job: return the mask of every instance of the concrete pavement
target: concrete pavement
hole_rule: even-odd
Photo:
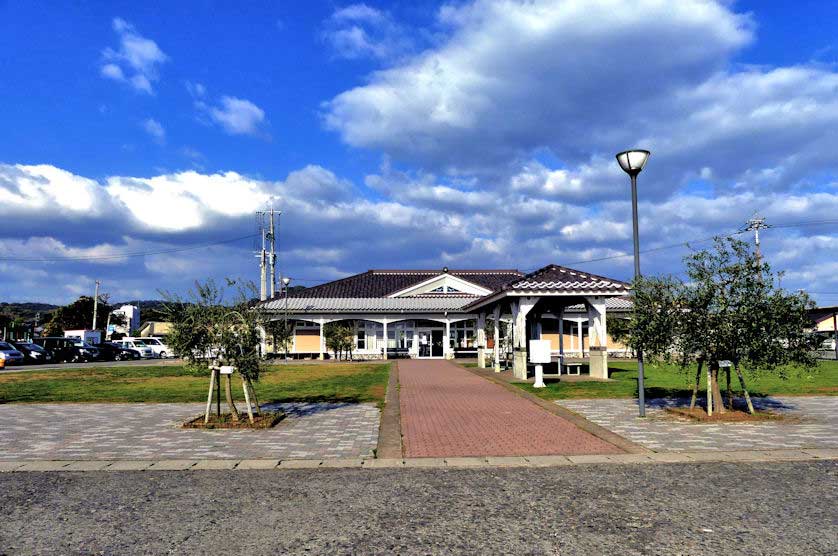
[[[0,504],[5,509],[0,525],[0,554],[495,554],[580,555],[603,554],[637,555],[644,554],[835,554],[838,549],[834,532],[838,514],[838,463],[830,460],[780,463],[704,463],[652,465],[586,464],[539,468],[353,469],[295,469],[284,472],[239,470],[54,473],[0,473]]]

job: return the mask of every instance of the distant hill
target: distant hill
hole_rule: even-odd
[[[7,315],[13,318],[21,318],[27,321],[34,320],[36,314],[40,313],[40,322],[42,323],[48,320],[50,314],[60,306],[45,303],[27,302],[22,302],[18,303],[12,302],[0,302],[0,315]]]

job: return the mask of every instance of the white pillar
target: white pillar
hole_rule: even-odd
[[[526,347],[527,339],[526,318],[527,314],[532,310],[537,302],[537,298],[531,297],[523,297],[513,302],[513,319],[514,323],[513,334],[513,344],[514,348],[513,357],[513,373],[516,378],[523,380],[527,379],[527,356]]]
[[[386,319],[383,319],[383,341],[384,343],[382,355],[384,360],[388,359],[387,355],[388,343],[388,324]]]
[[[494,329],[493,338],[494,344],[493,348],[494,364],[494,368],[495,372],[500,372],[500,362],[499,358],[500,350],[500,328],[501,324],[500,319],[500,306],[498,305],[493,309]]]
[[[445,327],[445,336],[443,344],[443,354],[444,358],[449,359],[453,359],[452,348],[450,338],[450,321],[446,316]]]
[[[319,359],[324,361],[325,355],[325,347],[324,324],[324,320],[322,317],[319,321],[319,334],[320,332],[319,341]]]
[[[576,318],[577,328],[577,332],[578,350],[580,354],[580,357],[584,357],[583,340],[582,323],[583,321],[581,317]]]
[[[486,313],[479,313],[477,321],[477,327],[476,336],[478,356],[478,368],[486,368],[485,360],[486,338],[485,330],[486,322]]]
[[[418,334],[415,321],[414,323],[413,336],[411,355],[418,357],[419,349]]]
[[[589,343],[590,375],[595,378],[608,379],[607,345],[606,314],[606,309],[605,298],[593,296],[585,299],[588,308],[589,324]]]

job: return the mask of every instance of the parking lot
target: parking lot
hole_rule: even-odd
[[[101,361],[77,363],[33,364],[7,366],[7,367],[0,369],[0,373],[14,373],[19,372],[69,369],[105,367],[117,367],[150,366],[179,365],[183,364],[182,359],[173,358],[165,359],[145,359],[126,361]]]

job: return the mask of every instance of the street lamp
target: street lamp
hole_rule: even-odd
[[[284,352],[285,364],[289,363],[288,362],[288,340],[290,335],[288,328],[288,286],[291,281],[291,277],[282,277],[282,283],[285,288],[285,301],[284,324]]]
[[[640,277],[639,231],[637,197],[637,176],[644,168],[651,153],[647,150],[627,150],[619,153],[616,157],[621,169],[630,175],[631,181],[633,232],[634,254],[634,270],[635,284]],[[645,417],[645,401],[644,368],[642,349],[637,350],[638,365],[639,417]]]

